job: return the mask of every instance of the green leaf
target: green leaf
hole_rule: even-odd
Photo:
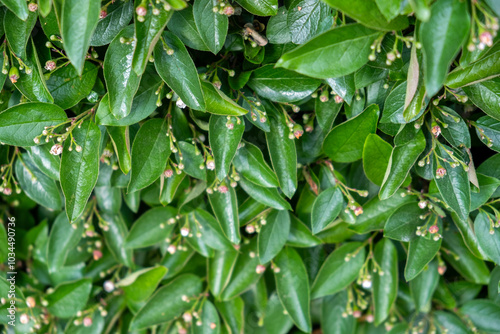
[[[214,7],[218,6],[217,0],[201,0],[194,3],[193,8],[193,16],[201,38],[212,53],[217,54],[223,46],[226,39],[228,28],[228,16],[213,11]]]
[[[151,246],[163,241],[168,238],[174,228],[171,219],[175,219],[177,212],[173,207],[158,207],[148,210],[135,221],[126,238],[126,248],[141,248]]]
[[[442,328],[444,328],[453,333],[462,334],[466,334],[471,333],[467,327],[461,320],[458,316],[452,313],[447,312],[443,311],[437,311],[433,313],[435,322]]]
[[[378,325],[385,321],[389,317],[390,311],[397,297],[398,285],[398,260],[396,247],[394,246],[393,242],[387,239],[383,239],[376,244],[374,252],[374,258],[380,267],[378,271],[373,274],[373,292],[374,308],[375,324]]]
[[[215,304],[225,323],[226,327],[225,327],[228,333],[243,333],[244,319],[244,300],[240,297],[238,297],[228,301],[216,301]]]
[[[407,196],[406,190],[401,189],[396,192],[395,196],[385,200],[381,200],[377,197],[375,197],[363,205],[363,214],[357,217],[354,225],[349,226],[350,229],[360,234],[363,234],[370,231],[384,229],[387,220],[393,213],[396,209],[407,203],[412,202],[416,205],[414,196]]]
[[[292,319],[298,328],[305,332],[310,332],[312,328],[310,313],[310,291],[307,270],[299,254],[292,248],[286,247],[278,254],[275,260],[275,264],[280,270],[274,274],[276,282],[276,287],[279,298],[285,309]]]
[[[344,289],[356,279],[365,261],[365,249],[360,242],[352,242],[344,244],[329,255],[321,267],[312,285],[311,292],[313,298],[317,298],[333,294]],[[345,261],[347,257],[349,261]]]
[[[77,71],[79,75],[82,75],[84,64],[88,49],[90,45],[91,37],[98,23],[101,7],[100,1],[96,0],[65,0],[62,5],[61,24],[61,33],[64,44],[64,49],[69,59]]]
[[[326,3],[332,7],[342,12],[365,25],[372,28],[385,31],[402,30],[408,26],[408,19],[403,16],[399,16],[388,22],[379,9],[375,1],[355,0],[348,3],[342,0],[327,0]]]
[[[206,181],[206,174],[207,174],[205,169],[200,169],[201,164],[205,168],[205,164],[204,157],[196,146],[187,142],[180,141],[182,142],[178,142],[178,146],[182,154],[184,167],[183,171],[190,176],[202,180]],[[180,162],[180,156],[176,161]],[[179,155],[176,153],[176,157]]]
[[[301,221],[292,214],[291,219],[290,231],[287,242],[287,245],[298,248],[303,248],[301,247],[307,248],[315,246],[321,244],[321,239],[313,235],[309,228]]]
[[[419,208],[418,204],[413,202],[404,205],[395,210],[394,212],[387,221],[384,228],[384,237],[390,238],[399,241],[408,242],[417,238],[416,231],[418,226],[423,225],[424,221],[420,220],[420,215],[425,214],[425,210]]]
[[[338,103],[333,99],[331,98],[327,101],[323,103],[319,97],[315,102],[315,111],[316,117],[318,124],[326,135],[330,131],[337,116],[342,106],[342,103]]]
[[[496,216],[491,217],[489,213],[482,211],[480,211],[476,218],[474,222],[474,229],[480,246],[484,251],[489,258],[491,260],[497,264],[500,264],[500,241],[499,232],[493,227],[496,222]]]
[[[201,83],[206,105],[206,110],[210,113],[218,115],[237,116],[245,115],[248,111],[238,105],[220,90],[216,88],[213,84],[206,82]]]
[[[186,48],[179,38],[173,34],[166,31],[162,37],[165,44],[158,43],[154,50],[155,66],[160,76],[167,84],[182,100],[188,107],[198,110],[205,110],[206,107],[199,77],[195,65]],[[174,52],[170,56],[165,49],[168,45],[168,52]]]
[[[228,190],[224,193],[216,191],[208,195],[209,202],[215,215],[221,226],[225,236],[234,244],[239,244],[241,238],[240,237],[239,225],[238,208],[236,193],[233,187],[227,186]]]
[[[321,311],[321,327],[324,334],[330,334],[343,333],[350,334],[355,333],[356,325],[357,325],[356,320],[353,316],[349,315],[345,317],[339,315],[347,314],[346,306],[348,301],[347,291],[342,291],[337,294],[325,297],[322,302]]]
[[[475,325],[477,329],[489,332],[496,332],[500,331],[500,324],[498,320],[500,316],[500,306],[492,301],[481,299],[476,300],[472,300],[465,303],[460,309],[461,313],[462,313]]]
[[[290,132],[283,115],[270,103],[264,103],[269,118],[271,132],[266,132],[266,140],[273,167],[277,175],[280,186],[284,194],[289,198],[293,196],[297,188],[297,155],[294,140],[289,138]]]
[[[47,309],[48,309],[50,313],[59,318],[69,318],[77,314],[77,312],[83,309],[87,302],[92,287],[92,283],[90,279],[83,279],[76,281],[62,284],[56,287],[56,289],[50,294],[45,297],[45,299],[48,303]]]
[[[14,13],[10,11],[5,12],[4,22],[5,32],[5,36],[13,53],[18,57],[24,60],[26,57],[26,49],[29,38],[37,20],[37,16],[34,12],[29,12],[24,19],[21,19],[14,14]]]
[[[132,320],[130,324],[129,330],[135,330],[144,329],[151,326],[171,321],[184,312],[190,309],[194,304],[198,296],[202,291],[202,283],[199,277],[191,274],[186,274],[178,277],[166,285],[160,288],[148,301],[144,307],[142,307]],[[182,299],[182,295],[188,297],[188,303]]]
[[[237,150],[233,160],[233,164],[237,171],[245,178],[259,186],[269,188],[280,186],[279,185],[276,175],[266,162],[260,149],[256,146],[248,142],[244,142],[238,150]]]
[[[265,264],[271,261],[282,249],[287,241],[290,229],[290,217],[288,211],[273,211],[266,217],[266,224],[262,226],[258,236],[258,251],[260,263]]]
[[[332,223],[339,214],[342,209],[344,205],[344,200],[343,195],[339,187],[331,187],[321,192],[314,202],[312,209],[312,216],[311,220],[312,230],[313,234],[316,234],[323,230],[331,223]]]
[[[24,21],[27,19],[29,14],[28,9],[27,3],[23,0],[1,0],[2,3],[20,19]]]
[[[371,52],[370,45],[380,36],[380,32],[365,27],[359,24],[351,24],[332,29],[312,39],[303,45],[287,53],[280,58],[276,65],[300,73],[317,78],[324,79],[339,77],[344,76],[353,72],[360,68],[368,62],[368,57]]]
[[[192,225],[200,227],[196,231],[192,231],[193,234],[200,233],[208,246],[216,250],[225,251],[230,251],[234,250],[233,245],[228,240],[225,236],[220,224],[218,222],[212,215],[205,211],[201,209],[196,209],[190,217],[190,218],[197,223]]]
[[[291,206],[280,194],[277,189],[271,188],[265,188],[254,184],[248,181],[243,177],[238,182],[238,183],[248,195],[256,201],[272,208],[279,210],[292,210]]]
[[[500,180],[496,178],[491,177],[478,173],[477,172],[477,177],[479,184],[479,192],[471,192],[471,206],[470,210],[473,211],[477,209],[481,206],[485,204],[492,196],[496,190],[500,185]]]
[[[155,289],[167,272],[167,268],[160,266],[147,268],[132,273],[119,281],[116,286],[121,288],[124,292],[126,298],[132,307],[138,304],[142,306],[144,305],[146,300],[154,293]]]
[[[333,25],[333,18],[330,7],[326,4],[318,0],[294,0],[288,5],[289,11],[287,17],[287,21],[291,36],[291,41],[295,44],[302,44],[318,34],[327,30]]]
[[[83,69],[81,75],[79,75],[75,68],[70,66],[64,66],[51,73],[49,78],[47,81],[47,87],[54,99],[55,104],[64,109],[68,109],[74,106],[83,99],[89,95],[96,80],[99,68],[95,65],[89,62],[84,62]]]
[[[141,78],[132,69],[132,56],[134,51],[135,43],[132,41],[134,37],[134,27],[131,25],[122,30],[113,40],[109,46],[106,53],[103,64],[104,72],[104,76],[108,90],[109,107],[112,115],[119,120],[130,114],[133,100],[139,86]]]
[[[88,200],[97,181],[99,170],[99,150],[96,149],[99,145],[101,137],[100,131],[97,125],[90,120],[86,120],[72,130],[72,139],[64,141],[64,147],[61,160],[61,167],[60,171],[61,185],[65,198],[66,210],[70,222],[74,222],[83,212]],[[73,146],[72,140],[77,143],[82,148],[80,153]]]
[[[185,177],[187,173],[182,173],[180,174],[174,173],[172,177],[166,179],[162,176],[161,181],[160,201],[163,206],[167,205],[171,203],[174,199],[178,189]]]
[[[201,309],[200,316],[201,326],[195,325],[191,325],[191,334],[219,334],[221,330],[220,319],[217,310],[213,304],[209,300],[205,300]],[[215,325],[214,329],[211,328]]]
[[[441,246],[442,238],[439,238],[437,241],[433,240],[434,235],[423,236],[415,238],[411,240],[409,245],[407,261],[406,262],[405,273],[404,273],[406,281],[411,281],[420,274],[425,267],[435,256],[439,250]],[[442,224],[435,224],[439,226],[442,231]]]
[[[48,241],[47,242],[47,265],[49,272],[56,272],[63,267],[64,264],[70,251],[80,240],[84,231],[83,224],[82,222],[78,222],[70,224],[65,213],[61,212],[57,217],[51,229]]]
[[[452,109],[445,106],[439,106],[434,114],[441,122],[440,126],[443,137],[448,141],[448,143],[455,147],[461,146],[470,148],[471,144],[471,141],[468,127],[460,115],[458,114]]]
[[[189,3],[184,10],[179,11],[175,11],[167,24],[168,29],[180,38],[183,43],[187,46],[193,49],[203,51],[210,51],[204,42],[198,31],[193,14],[193,8]]]
[[[385,100],[382,118],[381,119],[381,123],[394,123],[405,124],[418,118],[425,109],[425,105],[422,106],[425,90],[423,85],[418,86],[414,96],[407,105],[406,96],[408,85],[406,81],[404,81],[396,85],[391,91]]]
[[[254,70],[247,85],[256,92],[261,97],[277,102],[294,102],[302,100],[313,93],[317,89],[320,84],[320,81],[283,68],[276,68],[272,65],[265,65]]]
[[[16,178],[25,194],[30,198],[41,205],[52,210],[61,210],[62,206],[62,198],[58,187],[55,181],[40,171],[34,164],[28,154],[22,154],[17,160],[15,166]]]
[[[333,78],[329,78],[325,79],[325,80],[335,94],[339,95],[348,105],[351,105],[353,97],[355,93],[354,73],[345,76]]]
[[[167,11],[162,8],[158,8],[153,4],[151,3],[145,7],[147,12],[140,21],[136,12],[135,15],[134,21],[135,31],[135,40],[136,42],[132,62],[132,67],[136,74],[140,76],[145,70],[148,60],[152,53],[164,29],[172,15],[172,10]],[[137,7],[144,4],[142,0],[135,0],[135,7]],[[157,15],[153,14],[153,10],[160,10]]]
[[[383,183],[385,172],[389,163],[392,150],[392,146],[377,135],[375,134],[369,134],[365,141],[363,149],[363,168],[366,176],[370,181],[379,186]]]
[[[390,1],[382,0],[375,0],[376,4],[380,11],[387,21],[390,21],[396,17],[397,17],[400,12],[400,9],[402,1],[400,0],[388,0]]]
[[[500,64],[499,66],[500,54],[498,48],[492,48],[493,52],[487,53],[485,57],[465,67],[457,67],[454,71],[450,72],[445,83],[449,88],[456,88],[463,87],[467,95],[469,95],[469,91],[477,91],[477,89],[469,89],[468,87],[476,86],[481,83],[485,83],[489,81],[498,81],[498,79],[492,80],[500,74]]]
[[[410,170],[418,158],[425,148],[425,138],[422,131],[418,131],[415,137],[403,143],[399,144],[396,141],[396,146],[393,148],[387,169],[384,178],[379,194],[380,199],[384,200],[393,196],[408,176]],[[413,127],[413,123],[406,127]]]
[[[323,147],[324,152],[333,160],[337,162],[350,162],[358,160],[362,158],[363,149],[366,138],[372,133],[376,132],[379,113],[379,108],[375,105],[370,105],[359,115],[333,128],[324,140]]]
[[[100,19],[92,35],[90,43],[91,46],[103,46],[109,44],[116,36],[119,32],[129,24],[133,16],[134,6],[132,1],[128,1],[122,4],[121,4],[111,11],[112,6],[108,6],[108,12],[105,18]]]
[[[30,100],[42,102],[53,103],[54,100],[49,91],[46,84],[35,47],[33,40],[26,48],[26,55],[24,59],[24,63],[30,70],[29,72],[25,69],[19,73],[19,78],[14,85],[20,92]]]
[[[120,211],[121,205],[121,191],[118,187],[104,186],[96,186],[94,189],[94,194],[96,198],[97,204],[100,210],[107,213],[112,214],[116,214]]]
[[[275,16],[278,12],[278,0],[238,0],[237,3],[241,5],[244,9],[253,14],[259,16]]]
[[[424,271],[409,283],[410,287],[411,294],[415,304],[417,311],[424,312],[429,312],[431,305],[431,299],[438,285],[440,276],[438,272],[438,266],[437,261],[432,261]]]
[[[142,125],[135,138],[132,148],[132,161],[131,178],[128,187],[128,192],[134,192],[150,185],[162,174],[166,166],[167,161],[171,151],[168,141],[167,132],[167,125],[165,121],[161,119],[151,119]]]
[[[208,260],[208,273],[207,275],[208,285],[212,294],[217,298],[219,298],[221,293],[228,284],[230,280],[232,272],[237,260],[238,256],[238,252],[234,250],[229,251],[215,251],[214,257]]]
[[[495,151],[500,152],[500,144],[499,146],[500,138],[500,125],[499,121],[495,119],[488,116],[483,116],[476,121],[476,126],[477,124],[476,131],[477,135],[483,143]]]
[[[212,151],[215,163],[215,169],[218,180],[223,180],[228,175],[232,159],[236,153],[242,137],[245,127],[244,122],[239,118],[234,119],[231,117],[212,115],[209,122],[209,141]]]
[[[488,115],[496,119],[497,121],[500,120],[500,113],[497,107],[500,102],[500,78],[496,78],[494,79],[475,84],[470,86],[464,87],[464,91],[473,103]]]
[[[458,167],[452,168],[448,162],[443,162],[443,166],[446,170],[446,175],[438,179],[434,173],[434,179],[441,195],[444,201],[452,210],[456,212],[461,219],[467,220],[470,210],[470,202],[471,198],[468,174],[460,164]],[[438,155],[449,161],[453,161],[450,155],[444,150],[444,146],[439,145],[437,149]]]
[[[269,42],[273,44],[285,44],[291,42],[291,35],[290,30],[288,26],[287,19],[288,12],[285,6],[279,8],[276,15],[271,17],[268,22],[266,30],[266,36]]]
[[[117,156],[121,171],[127,175],[131,168],[130,142],[129,133],[129,126],[124,126],[122,127],[107,127],[107,131],[111,139],[112,144],[115,152]]]
[[[466,3],[452,0],[442,0],[434,3],[431,7],[431,15],[429,21],[421,23],[419,34],[423,49],[424,61],[424,75],[425,85],[428,96],[433,96],[439,91],[444,82],[450,66],[468,35],[470,23],[470,17]]]
[[[101,314],[99,310],[95,310],[93,314],[89,314],[92,318],[92,324],[88,327],[82,326],[80,323],[78,326],[73,323],[75,322],[69,322],[67,327],[65,329],[64,334],[96,334],[104,332],[105,322],[105,318]],[[39,0],[40,2],[45,0]]]
[[[103,234],[107,247],[110,251],[115,259],[120,263],[129,268],[134,268],[133,255],[133,249],[126,249],[126,238],[129,233],[128,228],[121,214],[113,215],[105,213],[101,213],[102,217],[106,223],[107,229],[103,230]]]

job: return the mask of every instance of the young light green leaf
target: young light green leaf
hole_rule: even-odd
[[[375,134],[369,134],[365,141],[363,149],[363,168],[366,176],[370,181],[379,186],[382,185],[385,173],[387,169],[392,151],[392,146],[377,135]]]
[[[158,8],[153,4],[151,3],[146,6],[146,13],[140,20],[136,10],[134,22],[135,30],[135,40],[136,42],[132,62],[132,68],[138,76],[142,75],[146,67],[148,60],[152,53],[164,29],[172,15],[172,10],[167,11],[162,8]],[[137,8],[144,3],[142,0],[135,0],[135,7]],[[155,10],[159,10],[157,14],[153,13]]]
[[[433,96],[439,91],[444,82],[451,63],[459,51],[466,39],[469,31],[470,21],[470,16],[468,12],[467,5],[463,2],[451,0],[442,0],[434,3],[431,7],[431,17],[427,22],[423,22],[420,26],[419,34],[423,48],[424,62],[424,75],[425,85],[428,96]]]
[[[162,37],[165,44],[159,43],[155,47],[154,52],[155,66],[160,76],[167,84],[181,99],[188,107],[198,110],[205,110],[206,107],[199,77],[193,61],[186,48],[179,38],[170,32],[165,31]]]
[[[362,156],[364,144],[368,135],[375,132],[377,128],[377,123],[379,115],[379,108],[375,105],[370,105],[359,115],[333,128],[324,140],[323,147],[324,152],[333,160],[339,162],[351,162],[360,159]]]
[[[167,268],[160,266],[147,268],[132,273],[117,282],[116,286],[121,288],[124,292],[127,301],[133,305],[144,305],[146,300],[152,295],[156,288],[167,272]]]
[[[288,211],[273,211],[267,216],[265,225],[261,229],[258,236],[258,251],[260,263],[265,264],[271,261],[281,250],[287,241],[290,229],[290,217]]]
[[[214,87],[213,83],[203,82],[201,83],[206,105],[206,110],[210,113],[218,115],[239,116],[246,114],[248,111],[237,104],[227,96],[220,90]]]
[[[278,61],[276,66],[281,67],[316,78],[325,79],[339,77],[347,75],[355,71],[360,68],[368,62],[368,57],[371,52],[370,45],[380,36],[380,32],[365,27],[359,24],[351,24],[332,29],[314,38],[303,45],[282,56]]]
[[[103,66],[104,70],[104,76],[108,90],[109,107],[112,115],[119,120],[130,114],[133,100],[139,86],[141,78],[132,70],[132,56],[135,48],[134,35],[134,27],[131,25],[123,29],[113,40],[109,46],[106,53]]]
[[[47,308],[50,313],[60,318],[69,318],[77,314],[77,312],[81,310],[85,307],[91,291],[92,283],[90,279],[83,279],[72,282],[64,283],[56,287],[53,292],[45,297],[45,299],[48,303]]]
[[[343,195],[339,187],[332,187],[323,191],[319,195],[315,200],[312,209],[312,216],[311,220],[312,222],[312,230],[313,234],[317,234],[326,228],[339,214],[342,209],[344,204],[344,200]]]
[[[82,222],[77,222],[70,224],[65,213],[61,212],[57,217],[51,230],[47,244],[47,265],[49,272],[56,272],[63,267],[69,253],[72,248],[79,242],[82,237],[82,234],[84,230]]]
[[[290,132],[283,115],[279,112],[276,109],[272,104],[265,102],[264,105],[268,114],[268,118],[270,122],[270,132],[266,132],[266,140],[273,167],[277,175],[280,186],[284,194],[289,198],[293,196],[297,187],[297,155],[294,140],[289,138]]]
[[[195,2],[193,6],[193,16],[201,38],[212,53],[217,54],[223,46],[226,39],[228,28],[228,20],[227,16],[214,11],[213,8],[219,5],[218,4],[217,0],[201,0]]]
[[[280,186],[279,185],[276,175],[266,162],[262,153],[258,147],[246,141],[236,152],[233,160],[233,164],[237,171],[245,178],[259,186],[269,188]]]
[[[26,194],[30,198],[41,205],[52,210],[61,210],[62,206],[62,198],[58,187],[55,181],[40,171],[34,164],[29,155],[25,153],[20,156],[16,161],[15,168],[16,176],[21,188]]]
[[[167,161],[171,151],[168,141],[167,132],[167,125],[165,121],[161,119],[151,119],[142,125],[134,140],[132,148],[132,159],[131,178],[128,187],[128,192],[133,192],[145,188],[154,182],[163,172],[166,166]]]
[[[275,260],[275,264],[280,271],[275,273],[276,286],[278,295],[285,309],[292,319],[298,328],[305,332],[310,332],[312,328],[310,313],[310,290],[307,271],[305,266],[300,256],[293,248],[285,247],[277,256]]]
[[[97,181],[99,170],[99,151],[98,149],[101,138],[101,133],[97,125],[90,120],[86,120],[72,130],[72,140],[65,140],[61,161],[60,177],[61,179],[61,187],[65,197],[66,211],[70,222],[74,222],[83,212],[88,200]],[[74,147],[73,140],[78,146]]]
[[[110,137],[115,152],[117,156],[121,171],[127,175],[131,168],[130,142],[129,133],[129,126],[124,126],[122,127],[107,127],[107,131]]]
[[[191,274],[185,274],[178,277],[158,290],[139,311],[132,320],[129,329],[134,330],[144,329],[151,326],[171,321],[192,307],[197,299],[198,295],[202,292],[202,283],[199,277]],[[187,296],[187,301],[182,297]]]
[[[365,250],[361,243],[357,242],[352,242],[344,244],[329,255],[321,267],[312,285],[311,292],[313,298],[317,298],[333,294],[344,289],[354,281],[358,276],[359,272],[362,267],[365,260]]]
[[[376,244],[374,252],[374,258],[380,267],[373,275],[373,292],[374,308],[375,324],[377,325],[382,323],[388,318],[391,309],[397,297],[398,285],[398,260],[396,247],[394,246],[393,242],[387,239],[383,239]]]
[[[212,151],[214,159],[216,175],[219,180],[223,180],[228,175],[231,163],[240,143],[245,127],[244,122],[239,118],[235,118],[215,115],[211,115],[209,123],[209,141]]]
[[[144,213],[135,221],[126,238],[126,248],[141,248],[151,246],[163,241],[168,238],[174,227],[175,219],[177,212],[173,207],[157,207],[149,210]]]
[[[98,23],[100,14],[101,4],[99,0],[65,0],[62,5],[61,24],[61,33],[64,44],[64,49],[69,59],[77,71],[79,75],[82,75],[85,59],[90,45],[91,37]]]

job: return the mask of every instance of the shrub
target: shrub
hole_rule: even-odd
[[[500,2],[493,0],[287,0],[193,0],[113,0],[1,0],[2,29],[0,123],[1,200],[0,206],[1,322],[12,333],[289,333],[500,333],[500,231],[500,108],[500,43],[497,36]]]

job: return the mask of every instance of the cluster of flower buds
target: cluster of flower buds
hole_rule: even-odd
[[[255,221],[251,222],[245,226],[245,231],[250,234],[257,233],[255,232],[259,233],[262,226],[266,225],[267,222],[264,215],[262,215],[258,221]]]
[[[222,15],[231,16],[235,14],[235,9],[229,2],[222,0],[223,1],[219,1],[217,5],[213,7],[213,11],[214,13],[218,13]]]
[[[256,122],[258,121],[261,123],[265,123],[267,120],[267,113],[263,110],[261,110],[261,106],[262,106],[261,102],[256,99],[252,97],[248,98],[245,98],[245,100],[248,104],[250,109],[250,115],[252,119],[252,121]]]
[[[468,51],[472,52],[476,49],[483,50],[487,47],[491,47],[493,44],[493,40],[496,36],[499,29],[499,25],[498,18],[487,15],[485,17],[486,22],[478,27],[478,37],[474,36],[469,43],[467,47]]]
[[[227,119],[226,126],[229,130],[233,130],[234,129],[234,125],[233,116],[227,116]],[[234,117],[236,120],[236,124],[240,125],[241,123],[241,119],[239,117],[235,117],[234,115]]]
[[[416,235],[418,236],[427,237],[429,234],[429,238],[431,238],[435,241],[437,241],[442,238],[442,235],[438,233],[439,229],[438,225],[434,224],[427,228],[424,224],[424,226],[418,226],[416,231]]]
[[[493,142],[492,138],[491,138],[485,134],[484,129],[481,128],[477,126],[475,126],[479,133],[479,134],[481,141],[487,145],[487,147],[493,147],[494,142]]]
[[[294,138],[298,139],[303,135],[304,131],[301,125],[292,121],[288,116],[286,122],[286,123],[289,129],[289,133],[288,138],[293,140]]]

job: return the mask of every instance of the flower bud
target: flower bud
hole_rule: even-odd
[[[258,274],[262,274],[266,269],[267,268],[263,265],[259,264],[260,265],[257,265],[256,269],[256,273]]]
[[[16,83],[19,78],[19,71],[17,67],[14,66],[10,68],[9,73],[9,79],[10,79],[12,83]]]
[[[102,258],[103,255],[101,251],[99,250],[94,250],[93,253],[93,257],[95,261],[100,260],[98,259]]]
[[[439,227],[437,225],[434,225],[430,226],[428,230],[429,230],[429,233],[434,234],[438,232],[439,231]]]
[[[136,8],[136,13],[139,17],[140,16],[144,17],[147,13],[147,9],[142,5],[141,5]]]
[[[84,327],[88,327],[92,326],[92,318],[88,316],[83,319],[83,323]]]
[[[38,5],[35,3],[33,2],[29,4],[28,7],[29,11],[34,12],[36,12],[38,8]]]
[[[108,280],[104,282],[103,287],[105,291],[109,293],[115,290],[115,286],[113,282]]]
[[[56,67],[56,62],[52,60],[50,60],[45,63],[45,69],[49,71],[53,71]]]
[[[302,136],[304,132],[302,127],[301,125],[296,123],[293,127],[293,135],[294,135],[296,139],[298,139]]]
[[[361,215],[363,212],[363,208],[360,206],[356,207],[354,210],[354,214],[357,216]]]
[[[437,179],[444,177],[447,173],[446,169],[442,167],[438,167],[440,168],[437,168],[436,173],[436,178],[439,178]]]
[[[60,155],[62,153],[63,149],[62,145],[58,144],[54,144],[56,145],[53,145],[50,151],[51,154],[54,155]]]

